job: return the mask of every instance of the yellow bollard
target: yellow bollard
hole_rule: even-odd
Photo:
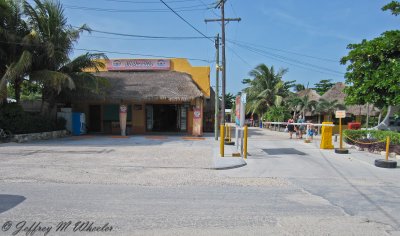
[[[342,118],[339,118],[339,126],[340,140],[340,149],[343,149],[343,145],[342,130]]]
[[[225,133],[225,129],[224,125],[221,125],[220,128],[220,153],[221,157],[224,157],[224,149]]]
[[[244,151],[243,156],[244,157],[242,158],[247,159],[247,144],[248,132],[248,128],[246,124],[244,127],[244,136],[243,153]]]
[[[322,126],[321,133],[321,139],[320,148],[323,149],[333,149],[334,147],[332,143],[332,127],[330,126]],[[333,122],[324,122],[321,124],[333,124]]]
[[[388,161],[389,153],[390,142],[390,138],[391,137],[387,136],[386,145],[386,161]]]

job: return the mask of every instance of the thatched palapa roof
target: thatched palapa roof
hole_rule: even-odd
[[[175,71],[139,71],[137,72],[103,72],[93,73],[97,76],[107,78],[110,84],[110,86],[104,95],[94,95],[82,98],[79,95],[73,99],[99,100],[112,102],[111,101],[129,100],[142,101],[157,100],[180,101],[189,101],[195,98],[203,97],[203,94],[192,79],[192,78],[189,74]]]
[[[300,91],[296,93],[298,97],[302,97],[300,98],[307,96],[309,97],[309,100],[314,101],[318,101],[321,97],[315,90],[311,89],[307,89]]]
[[[330,102],[337,100],[339,104],[344,104],[344,101],[346,96],[344,92],[343,91],[345,87],[345,84],[341,82],[338,82],[330,89],[324,93],[321,97],[321,98]]]
[[[332,101],[336,100],[341,104],[345,104],[345,99],[346,95],[344,92],[345,84],[341,82],[338,82],[329,90],[323,94],[321,98],[326,100],[328,101]],[[373,116],[376,116],[379,112],[380,111],[376,108],[371,104],[370,103],[369,107],[366,105],[346,105],[346,113],[352,114],[355,115],[367,115],[369,109],[369,114]]]

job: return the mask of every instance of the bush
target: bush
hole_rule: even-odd
[[[344,135],[344,138],[345,142],[352,143],[354,142],[350,140],[346,137],[349,137],[354,140],[364,140],[369,139],[379,141],[386,141],[386,137],[389,136],[390,138],[390,143],[393,144],[400,144],[400,133],[392,131],[371,130],[345,130],[343,131]]]
[[[20,105],[13,103],[11,104],[5,104],[0,107],[0,128],[7,130],[14,134],[34,133],[41,132],[45,132],[64,129],[66,121],[63,119],[59,119],[56,123],[48,118],[35,113],[29,113],[24,111]]]
[[[400,133],[391,131],[371,130],[343,130],[344,137],[344,141],[350,144],[358,146],[362,148],[366,148],[370,151],[382,151],[386,149],[386,140],[389,135],[390,139],[390,152],[395,152],[400,155]]]

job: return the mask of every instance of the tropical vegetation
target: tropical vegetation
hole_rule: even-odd
[[[21,1],[15,0],[0,0],[0,97],[3,104],[10,95],[19,103],[22,98],[32,99],[40,97],[43,103],[41,114],[55,120],[55,114],[56,102],[61,93],[67,98],[70,90],[76,90],[88,93],[101,93],[107,85],[106,79],[96,77],[92,73],[85,72],[85,68],[92,68],[96,71],[104,65],[94,59],[106,58],[103,54],[96,54],[86,53],[72,60],[70,56],[74,46],[82,32],[91,30],[88,26],[84,25],[78,28],[73,27],[67,23],[67,19],[64,14],[64,10],[60,2],[48,0]]]

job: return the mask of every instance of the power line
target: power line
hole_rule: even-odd
[[[319,60],[331,62],[338,63],[338,60],[331,59],[327,58],[319,57],[305,54],[297,52],[290,51],[288,50],[278,49],[270,47],[259,45],[253,43],[241,41],[235,40],[226,40],[232,43],[241,43],[249,45],[253,45],[253,46],[262,48],[271,50],[278,51],[282,52],[296,55],[304,57],[306,57]]]
[[[173,9],[167,4],[162,0],[159,0],[168,8],[176,15],[186,23],[197,32],[202,35],[206,38],[210,40],[211,42],[215,42],[212,39],[204,34],[190,23],[181,16]]]
[[[183,58],[181,57],[167,56],[148,54],[132,53],[116,51],[112,51],[93,49],[77,48],[73,48],[74,50],[81,51],[91,52],[104,53],[117,54],[128,55],[141,56],[159,58],[170,58],[168,59],[175,58]],[[42,47],[42,45],[35,45],[23,43],[16,42],[0,41],[0,43],[9,44],[20,45],[30,47]],[[216,61],[203,59],[195,58],[187,58],[185,59],[196,61],[200,61],[208,63],[212,63]],[[61,49],[61,47],[55,47],[55,49]]]
[[[197,37],[191,36],[187,37],[183,36],[155,36],[147,35],[129,34],[121,33],[105,31],[90,29],[91,32],[101,33],[104,34],[121,36],[130,37],[140,38],[151,39],[170,39],[174,40],[189,39],[196,39],[211,38],[209,37],[204,35],[204,37]],[[79,29],[81,27],[73,26],[71,27]]]
[[[90,11],[107,12],[130,13],[135,12],[153,12],[157,13],[162,12],[167,12],[169,11],[164,9],[158,8],[150,9],[125,9],[105,8],[101,8],[89,7],[72,5],[64,4],[65,9],[80,10]],[[198,5],[194,6],[184,7],[177,8],[176,12],[191,11],[196,11],[209,10],[206,8],[197,8],[202,5]]]
[[[297,67],[307,70],[313,71],[316,72],[323,74],[334,76],[344,75],[344,73],[333,71],[335,72],[329,72],[333,70],[331,70],[326,68],[322,69],[317,68],[306,64],[297,63],[295,62],[291,62],[283,58],[277,57],[261,51],[250,47],[247,47],[243,45],[238,45],[238,46],[256,54],[275,60]],[[322,68],[324,67],[319,67]]]
[[[137,1],[121,0],[105,0],[103,1],[116,2],[128,3],[137,4],[157,4],[160,2],[158,1]],[[198,1],[196,0],[175,0],[173,1],[168,1],[168,3],[174,3],[189,2]]]
[[[323,70],[329,71],[332,73],[341,74],[339,75],[344,75],[344,73],[338,71],[323,67],[313,64],[286,57],[285,57],[281,55],[272,53],[259,49],[249,46],[237,43],[233,43],[243,48],[247,49],[251,49],[255,51],[257,51],[261,53],[266,54],[285,60],[300,64],[307,66],[314,67]]]
[[[182,57],[164,56],[149,54],[130,53],[126,52],[111,51],[103,50],[92,49],[78,48],[74,48],[75,50],[82,51],[93,52],[104,53],[117,54],[128,55],[141,56],[159,58],[170,58],[168,59],[177,58],[182,58]],[[185,59],[196,61],[200,61],[210,63],[214,62],[209,60],[204,59],[194,58],[187,58]]]
[[[88,35],[81,35],[84,37],[96,38],[103,39],[120,40],[125,40],[129,41],[136,40],[167,40],[165,41],[172,40],[193,40],[204,39],[204,37],[193,37],[177,38],[173,37],[159,38],[141,38],[143,37],[135,38],[131,38],[113,37],[100,36]]]

